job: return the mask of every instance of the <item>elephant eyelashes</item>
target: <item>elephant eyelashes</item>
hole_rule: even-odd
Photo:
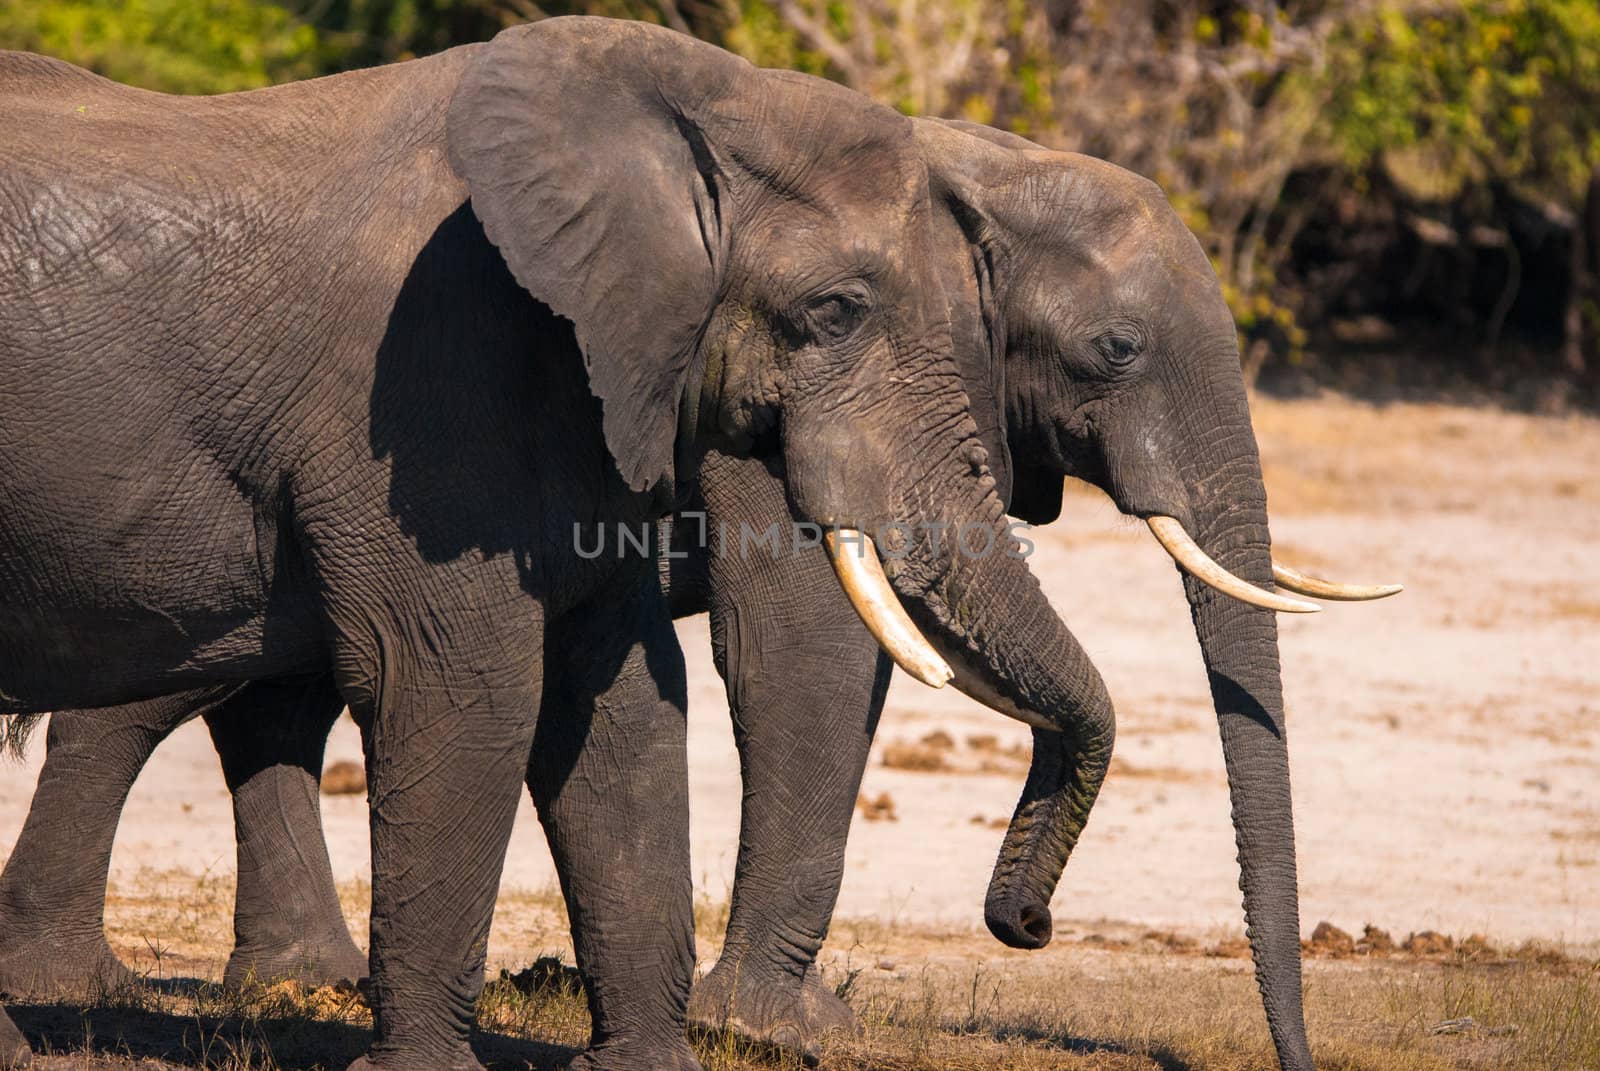
[[[859,327],[868,309],[868,303],[855,295],[838,294],[824,297],[806,307],[805,320],[815,338],[831,341],[836,341],[846,338]]]

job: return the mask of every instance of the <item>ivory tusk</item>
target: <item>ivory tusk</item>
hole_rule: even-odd
[[[1278,587],[1302,595],[1334,601],[1366,601],[1384,598],[1401,592],[1404,586],[1396,584],[1361,585],[1333,582],[1310,576],[1290,567],[1273,563],[1273,577]]]
[[[1152,533],[1165,550],[1190,574],[1218,591],[1251,605],[1282,612],[1310,613],[1321,610],[1316,604],[1263,590],[1233,575],[1208,556],[1185,530],[1179,521],[1169,516],[1156,515],[1146,519]]]
[[[887,580],[872,540],[857,529],[826,530],[823,537],[825,546],[844,591],[869,631],[880,645],[902,669],[923,683],[935,688],[943,687],[953,676],[950,666],[934,649],[909,618]],[[845,543],[855,543],[855,549],[846,549]]]

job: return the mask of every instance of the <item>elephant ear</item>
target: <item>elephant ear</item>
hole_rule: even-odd
[[[970,269],[975,285],[985,339],[982,347],[963,346],[982,353],[982,366],[961,368],[985,444],[990,449],[990,466],[999,495],[1008,505],[1008,512],[1032,523],[1032,518],[1016,512],[1016,496],[1026,494],[1026,464],[1015,457],[1006,438],[1005,399],[1006,331],[1000,285],[1008,270],[1009,251],[1002,228],[998,227],[988,205],[991,184],[999,180],[1013,163],[1010,143],[999,139],[975,140],[968,135],[979,131],[1000,132],[971,123],[935,119],[916,121],[917,139],[929,175],[930,195],[947,209],[960,228],[971,250]],[[1031,143],[1011,135],[1001,136],[1031,147]]]
[[[753,68],[727,52],[657,26],[572,16],[504,30],[475,56],[450,101],[447,122],[450,163],[467,187],[474,212],[522,288],[573,324],[594,394],[602,401],[603,438],[628,487],[639,491],[672,477],[678,416],[704,325],[716,300],[724,240],[715,155],[697,118]]]
[[[992,360],[997,370],[1005,364],[1003,276],[1010,270],[1006,237],[1011,221],[1001,221],[1008,182],[1013,181],[1018,169],[1017,152],[1043,151],[1041,146],[1022,137],[981,124],[958,120],[932,119],[918,121],[918,138],[930,175],[930,189],[948,205],[973,244],[978,262],[985,268],[980,288],[988,299],[983,315],[992,332]],[[1048,524],[1059,517],[1063,500],[1063,477],[1008,453],[1011,495],[1007,499],[1007,513],[1031,524]],[[1001,408],[999,415],[1003,431],[1003,378],[996,385]]]

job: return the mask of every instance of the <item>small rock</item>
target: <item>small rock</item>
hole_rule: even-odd
[[[885,971],[894,971],[896,968],[896,962],[888,958],[883,958],[878,960],[876,965],[877,969]]]
[[[944,730],[935,730],[923,736],[920,741],[921,745],[938,750],[954,750],[956,741]]]

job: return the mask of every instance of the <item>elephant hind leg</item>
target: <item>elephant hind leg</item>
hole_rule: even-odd
[[[48,726],[46,758],[24,827],[0,878],[0,992],[17,997],[56,997],[108,991],[134,980],[132,974],[111,951],[104,934],[104,901],[113,840],[129,788],[155,748],[171,731],[229,694],[228,688],[195,691],[118,707],[54,713]]]
[[[237,846],[238,883],[235,906],[235,946],[223,975],[226,986],[291,977],[309,986],[357,981],[366,975],[366,957],[350,937],[339,903],[321,821],[319,783],[327,735],[345,705],[330,676],[253,683],[205,714],[233,801]]]

